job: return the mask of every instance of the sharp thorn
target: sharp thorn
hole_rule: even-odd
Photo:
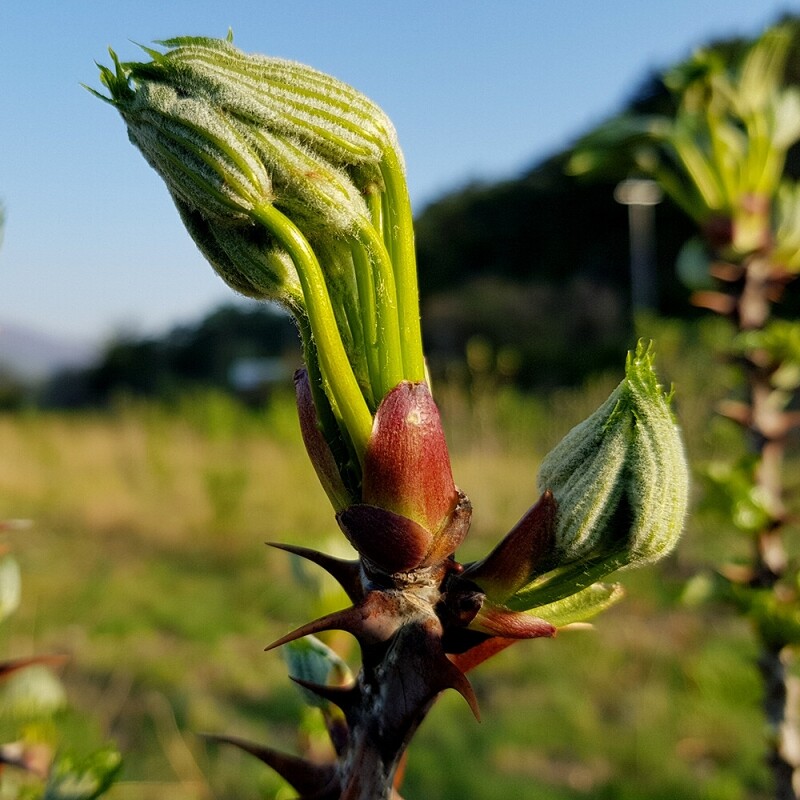
[[[268,546],[278,549],[308,560],[326,570],[342,587],[352,602],[356,603],[365,597],[361,581],[360,564],[358,560],[347,560],[334,557],[309,548],[281,543],[267,542]]]
[[[363,624],[362,615],[355,606],[326,615],[303,625],[266,646],[264,651],[269,651],[310,634],[331,630],[343,630],[352,634],[358,638]]]
[[[444,679],[446,688],[451,688],[457,691],[467,702],[476,720],[480,723],[481,719],[478,701],[473,688],[469,680],[463,672],[454,665],[451,661],[447,660],[447,667]]]
[[[276,772],[304,797],[322,797],[335,779],[336,771],[333,764],[317,764],[302,758],[282,753],[271,748],[244,740],[237,737],[212,734],[203,734],[204,738],[217,743],[231,745],[257,758]]]
[[[299,686],[309,691],[323,699],[335,705],[341,709],[346,713],[355,706],[359,698],[360,692],[355,683],[349,686],[336,686],[320,684],[304,680],[290,675],[290,679]]]

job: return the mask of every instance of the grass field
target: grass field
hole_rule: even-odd
[[[108,413],[50,414],[31,412],[0,417],[0,517],[30,518],[34,526],[10,539],[23,573],[23,606],[3,627],[3,653],[68,652],[72,658],[62,674],[73,709],[60,720],[67,744],[79,750],[113,739],[125,754],[124,776],[110,800],[248,800],[292,796],[267,769],[237,752],[207,744],[198,733],[223,732],[309,753],[322,748],[318,727],[286,677],[279,652],[263,653],[264,645],[324,609],[345,601],[321,574],[293,567],[287,555],[264,546],[274,539],[345,553],[346,545],[302,449],[290,397],[277,397],[266,411],[255,413],[220,395],[197,395],[172,406],[121,402]],[[412,745],[405,786],[408,798],[496,800],[514,798],[645,800],[732,800],[767,797],[755,653],[746,624],[722,608],[690,608],[680,601],[687,580],[719,559],[747,548],[718,519],[697,512],[678,551],[661,567],[621,576],[629,592],[623,603],[597,619],[594,629],[514,646],[472,675],[484,718],[478,725],[459,696],[444,694]],[[534,500],[536,466],[548,448],[604,399],[619,376],[595,380],[582,392],[566,391],[535,400],[504,391],[440,388],[438,396],[452,441],[455,477],[475,506],[474,526],[461,560],[482,556]],[[727,374],[675,327],[660,327],[661,373],[678,384],[679,410],[693,461],[712,459],[734,446],[735,437],[709,417],[709,406],[726,391]],[[357,666],[353,645],[341,634],[330,639]],[[717,336],[713,329],[697,329],[694,340]]]

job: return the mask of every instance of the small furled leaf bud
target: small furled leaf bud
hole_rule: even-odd
[[[547,455],[539,471],[539,490],[551,489],[558,504],[555,547],[564,563],[600,556],[620,554],[626,564],[637,565],[658,560],[672,550],[680,535],[688,502],[689,476],[681,438],[669,406],[669,399],[659,385],[652,366],[653,356],[650,347],[640,342],[635,352],[628,355],[625,378],[604,404],[586,420],[577,426]]]

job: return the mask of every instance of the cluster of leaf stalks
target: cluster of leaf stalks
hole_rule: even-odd
[[[760,647],[759,668],[763,681],[763,705],[769,729],[767,750],[777,799],[800,798],[800,728],[798,724],[799,693],[791,668],[800,639],[800,553],[791,552],[789,532],[795,522],[787,510],[783,464],[789,436],[800,424],[797,402],[800,385],[800,322],[775,317],[785,290],[800,272],[800,184],[783,175],[787,150],[800,139],[800,88],[783,83],[788,51],[797,42],[797,30],[786,24],[766,31],[734,64],[713,50],[703,51],[665,75],[664,82],[674,95],[675,113],[671,116],[626,116],[610,121],[580,143],[570,164],[575,173],[628,170],[655,178],[668,196],[698,224],[699,235],[685,245],[678,259],[678,272],[693,289],[693,303],[732,320],[733,330],[728,349],[719,355],[737,365],[743,391],[723,402],[717,411],[738,425],[749,446],[749,454],[735,463],[713,465],[706,473],[725,503],[732,523],[753,542],[750,562],[722,566],[715,596],[727,598],[752,620]]]
[[[331,503],[337,524],[357,554],[344,560],[305,547],[276,545],[325,569],[342,585],[352,605],[304,625],[269,646],[292,645],[288,658],[292,677],[324,714],[335,757],[322,764],[228,736],[215,737],[254,754],[279,772],[308,800],[376,800],[399,797],[400,765],[410,740],[443,689],[456,689],[478,716],[477,702],[466,673],[517,640],[554,636],[558,628],[590,618],[621,598],[621,586],[601,581],[619,568],[650,564],[670,552],[681,532],[688,491],[688,476],[679,431],[653,368],[653,349],[643,341],[628,356],[623,380],[605,403],[555,447],[540,466],[532,507],[484,559],[464,565],[456,555],[470,527],[471,502],[454,481],[439,412],[427,381],[421,345],[412,222],[402,158],[391,123],[377,106],[352,88],[307,66],[240,52],[227,40],[184,37],[161,43],[161,49],[145,49],[150,61],[100,67],[108,96],[94,92],[121,112],[131,139],[165,183],[190,234],[219,275],[238,292],[283,305],[295,318],[303,342],[306,368],[295,376],[300,426],[307,452]],[[361,648],[361,670],[353,677],[333,653],[310,636],[334,629],[351,633]]]

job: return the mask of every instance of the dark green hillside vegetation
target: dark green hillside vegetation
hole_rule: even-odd
[[[537,164],[520,177],[492,184],[471,184],[432,203],[420,213],[416,227],[425,326],[431,360],[435,367],[452,366],[462,357],[471,338],[477,337],[508,358],[519,383],[530,388],[549,384],[573,384],[592,371],[613,366],[614,353],[630,345],[633,335],[631,318],[627,210],[613,200],[614,188],[627,173],[610,159],[606,173],[587,181],[565,174],[570,148]],[[668,316],[689,317],[696,315],[689,303],[689,290],[676,279],[675,262],[681,247],[694,233],[694,225],[667,197],[655,210],[655,252],[657,272],[657,306],[654,311]],[[620,113],[671,115],[675,101],[656,71],[644,79]],[[743,52],[749,42],[740,38],[715,42],[711,48],[730,60]],[[786,62],[786,83],[800,84],[800,47],[794,45]],[[790,178],[800,176],[800,149],[794,147],[788,155],[786,173]],[[790,317],[800,311],[798,300],[788,296],[777,311]]]
[[[435,367],[462,358],[468,341],[476,335],[487,340],[494,348],[515,354],[516,377],[523,387],[577,383],[590,372],[612,366],[617,353],[629,345],[633,336],[629,303],[628,211],[613,200],[614,182],[587,184],[564,174],[564,156],[551,159],[517,180],[484,186],[472,185],[431,205],[418,218],[416,230],[426,338]],[[656,210],[659,312],[671,314],[685,313],[688,294],[673,278],[674,259],[692,228],[677,210],[665,204]]]
[[[245,306],[224,305],[193,324],[177,326],[161,337],[122,337],[108,345],[96,363],[86,369],[56,375],[42,391],[42,405],[53,407],[105,406],[120,394],[144,397],[174,397],[184,392],[202,388],[228,390],[237,388],[244,398],[254,400],[263,399],[263,393],[275,380],[288,387],[293,371],[299,362],[299,344],[294,325],[288,317],[271,306],[254,304]]]

